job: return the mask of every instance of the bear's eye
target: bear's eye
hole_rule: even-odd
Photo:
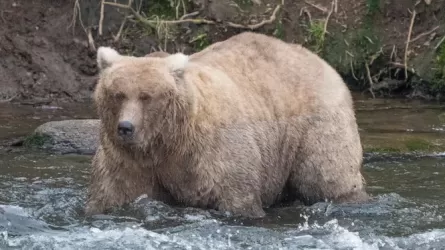
[[[139,99],[143,101],[147,101],[151,99],[151,96],[149,94],[145,93],[141,93],[139,97]]]
[[[120,92],[118,93],[117,93],[114,95],[115,99],[119,100],[123,100],[125,98],[125,94],[121,92]]]

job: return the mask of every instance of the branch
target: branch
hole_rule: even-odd
[[[88,40],[88,43],[90,50],[95,51],[96,49],[94,44],[94,40],[91,31],[91,30],[89,27],[88,29],[84,26],[81,15],[81,11],[80,7],[79,0],[77,0],[74,2],[73,13],[73,17],[71,22],[69,26],[68,27],[69,29],[72,25],[72,31],[74,35],[76,23],[76,19],[77,17],[79,18],[79,22],[82,28],[87,36]]]
[[[329,11],[325,8],[323,7],[321,7],[315,4],[308,1],[305,1],[305,3],[325,13]]]
[[[302,7],[304,8],[301,8],[299,17],[300,15],[301,17],[303,13],[306,14],[309,20],[309,24],[312,24],[312,20],[310,12],[305,8],[307,7]]]
[[[435,47],[434,49],[437,50],[445,40],[445,36],[443,37],[442,38]]]
[[[353,77],[357,82],[359,80],[356,76],[354,72],[355,71],[353,66],[352,59],[350,60],[350,64],[351,72]]]
[[[196,11],[191,13],[185,14],[179,19],[182,20],[183,20],[187,18],[194,17],[198,15],[199,15],[200,11]]]
[[[374,83],[371,76],[370,71],[368,64],[368,63],[365,62],[365,66],[368,80],[370,85],[369,90],[373,97],[374,99],[375,97],[375,95],[373,91],[373,87]]]
[[[246,25],[238,24],[230,22],[227,23],[230,27],[242,29],[249,29],[254,30],[259,28],[267,24],[271,24],[272,23],[276,20],[278,11],[279,11],[282,5],[277,5],[269,19],[261,21],[261,22],[256,24],[250,25]]]
[[[390,61],[392,61],[394,57],[397,57],[396,53],[396,49],[394,44],[392,50],[390,57]]]
[[[123,21],[124,22],[122,22],[117,34],[116,35],[115,37],[114,35],[114,42],[117,42],[119,39],[122,33],[122,32],[127,20],[127,17],[125,17]]]
[[[99,26],[98,30],[99,36],[102,36],[103,32],[103,27],[104,11],[104,4],[105,0],[101,0],[100,17],[99,22]]]
[[[150,26],[152,26],[160,22],[165,23],[163,24],[168,24],[172,25],[173,24],[188,23],[203,24],[201,23],[210,24],[214,24],[215,22],[209,20],[203,19],[192,19],[172,20],[164,20],[160,21],[156,20],[149,20],[145,18],[139,13],[135,10],[129,6],[121,4],[110,2],[106,2],[105,0],[104,4],[117,7],[120,8],[129,9],[138,20]]]
[[[92,33],[91,28],[88,28],[87,34],[89,47],[91,51],[96,51],[96,49],[94,39],[92,35]]]
[[[334,10],[335,4],[335,0],[333,0],[331,5],[331,9],[328,14],[325,21],[324,26],[323,34],[322,37],[324,41],[325,34],[326,36],[327,28],[328,24],[330,16],[331,16]]]
[[[420,34],[414,38],[410,41],[411,43],[423,37],[424,36],[431,34],[433,32],[439,28],[441,26],[437,26],[435,27],[431,30]]]
[[[184,0],[181,0],[181,1],[183,8],[183,16],[187,14],[187,11],[186,6]]]
[[[0,100],[0,103],[5,103],[12,102],[17,96],[18,98],[18,94],[15,95],[9,98]]]
[[[389,64],[396,68],[405,69],[409,71],[414,74],[415,74],[415,72],[414,68],[407,68],[406,69],[405,64],[400,63],[396,62],[390,62]]]
[[[114,35],[114,40],[116,43],[119,39],[121,35],[125,25],[128,18],[128,10],[127,8],[125,15],[126,13],[126,15],[123,20],[117,34],[116,35],[115,37]],[[132,8],[131,7],[133,1],[132,0],[128,0],[128,5],[127,3],[128,8]]]
[[[188,17],[195,16],[199,14],[199,12],[194,12],[189,14],[185,14],[178,20],[150,20],[143,17],[140,13],[129,6],[117,3],[104,1],[103,3],[112,6],[120,8],[129,9],[133,14],[136,19],[143,23],[153,27],[160,22],[164,24],[171,25],[184,23],[205,24],[217,24],[213,21],[205,19],[193,18],[186,18]],[[249,25],[235,24],[237,23],[227,22],[228,26],[235,28],[244,29],[249,29],[254,30],[259,28],[267,24],[273,23],[276,20],[278,12],[283,5],[277,5],[269,19],[261,21],[260,23]]]
[[[407,39],[405,50],[404,58],[405,76],[405,81],[408,77],[407,63],[408,57],[408,53],[409,45],[411,37],[412,29],[413,27],[416,14],[416,10],[414,9],[412,13],[411,21],[410,24]]]

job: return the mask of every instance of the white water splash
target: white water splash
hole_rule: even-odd
[[[438,249],[445,244],[445,230],[434,230],[405,237],[391,237],[375,235],[361,235],[357,232],[352,232],[339,225],[337,220],[333,219],[322,225],[315,223],[309,226],[306,221],[299,227],[294,230],[279,232],[263,228],[247,227],[235,227],[225,226],[214,220],[203,220],[178,230],[174,233],[164,232],[154,232],[135,225],[122,228],[104,229],[83,227],[74,229],[70,231],[61,231],[45,232],[12,238],[3,233],[1,248],[28,249],[59,249],[63,250],[78,249],[284,249],[350,249],[363,250],[386,249],[434,249]]]

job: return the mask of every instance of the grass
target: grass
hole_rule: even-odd
[[[323,50],[324,45],[325,41],[325,37],[324,30],[325,20],[315,20],[310,23],[310,24],[307,30],[308,32],[308,38],[311,50],[318,54],[320,54]]]

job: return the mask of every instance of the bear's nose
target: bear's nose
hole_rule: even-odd
[[[120,121],[118,125],[118,134],[122,136],[128,136],[132,135],[134,131],[134,127],[132,123],[128,121]]]

